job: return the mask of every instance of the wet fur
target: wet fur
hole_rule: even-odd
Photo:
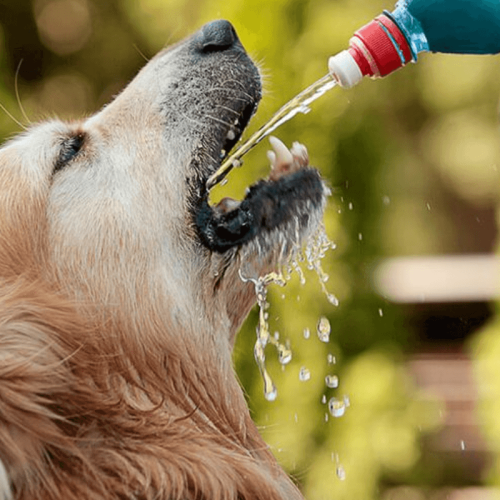
[[[255,69],[237,42],[222,51],[219,39],[208,51],[206,41],[217,37],[204,30],[172,49],[159,54],[112,104],[88,120],[71,124],[54,121],[36,126],[0,149],[0,499],[33,500],[65,500],[154,499],[173,500],[300,499],[301,494],[278,465],[256,429],[233,371],[231,354],[235,333],[255,301],[253,287],[239,278],[240,248],[210,249],[201,241],[192,218],[205,179],[214,170],[226,129],[219,125],[243,110],[238,101],[258,100],[259,91]],[[275,241],[276,234],[261,230],[261,242],[246,242],[246,255]],[[270,253],[259,261],[264,268],[275,258]],[[234,103],[235,111],[226,116],[228,103]],[[214,67],[227,69],[215,76]]]

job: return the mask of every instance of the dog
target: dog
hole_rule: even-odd
[[[107,107],[85,120],[68,123],[52,120],[33,126],[0,149],[0,497],[4,500],[133,500],[294,500],[303,496],[277,463],[251,419],[230,358],[236,332],[256,301],[253,280],[242,279],[243,266],[257,277],[279,267],[321,222],[325,201],[325,186],[318,172],[309,166],[305,148],[297,144],[290,150],[275,138],[271,174],[250,187],[243,201],[226,198],[214,206],[210,204],[206,182],[239,139],[261,99],[261,77],[229,22],[221,20],[204,25],[195,35],[157,54]]]

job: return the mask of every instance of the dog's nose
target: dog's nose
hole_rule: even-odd
[[[209,23],[202,27],[199,34],[199,39],[201,46],[203,52],[208,52],[221,51],[232,47],[239,42],[239,40],[235,30],[230,22],[225,20],[217,20]]]

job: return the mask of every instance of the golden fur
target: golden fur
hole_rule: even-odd
[[[232,367],[231,354],[235,333],[255,301],[253,287],[237,276],[241,257],[237,249],[224,253],[211,252],[200,243],[193,225],[189,189],[202,174],[191,166],[195,163],[209,164],[213,154],[207,142],[217,120],[204,118],[208,109],[227,108],[226,100],[238,100],[247,69],[239,69],[241,54],[226,53],[191,63],[196,37],[156,56],[113,103],[89,119],[77,123],[47,122],[34,127],[0,149],[0,500],[71,500],[150,499],[177,500],[298,499],[302,496],[276,462],[253,423]],[[213,76],[210,65],[226,66],[232,76]],[[210,101],[189,107],[199,96]]]

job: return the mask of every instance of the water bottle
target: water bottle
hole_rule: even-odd
[[[433,52],[463,54],[500,54],[500,0],[399,0],[392,12],[385,11],[379,16],[356,32],[351,39],[349,48],[329,59],[329,72],[342,87],[351,87],[356,84],[365,76],[374,78],[383,77],[411,62],[416,62],[418,54],[422,52]]]

